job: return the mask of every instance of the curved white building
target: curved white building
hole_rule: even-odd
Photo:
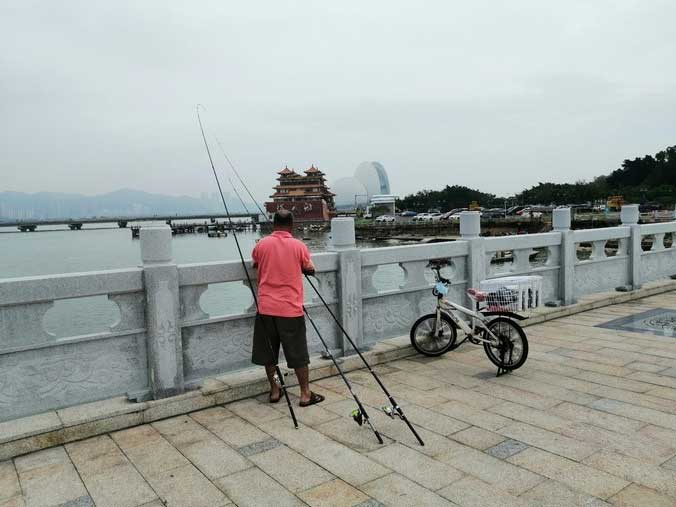
[[[335,193],[334,202],[336,207],[342,209],[358,207],[365,207],[369,202],[367,190],[360,181],[353,177],[345,177],[337,180],[331,184],[331,190]]]
[[[355,171],[354,177],[362,183],[366,189],[370,199],[374,195],[390,194],[390,188],[389,179],[384,167],[382,164],[376,161],[372,161],[370,162],[362,162]]]
[[[376,161],[366,161],[359,164],[355,171],[354,176],[341,178],[331,184],[332,191],[336,194],[334,199],[337,208],[346,208],[363,207],[369,205],[384,204],[393,205],[393,199],[382,199],[386,196],[391,197],[397,197],[391,195],[389,180],[387,173],[383,165]],[[382,201],[379,203],[373,202],[375,196],[377,201]]]

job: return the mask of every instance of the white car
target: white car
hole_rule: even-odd
[[[374,220],[377,222],[395,222],[396,218],[394,216],[388,215],[381,215]]]
[[[420,213],[418,214],[412,218],[412,220],[417,221],[423,221],[427,220],[430,214],[428,213]]]
[[[430,213],[427,219],[427,221],[439,221],[443,215],[442,213]]]

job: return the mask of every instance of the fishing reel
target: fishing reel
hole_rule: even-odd
[[[281,387],[282,384],[280,378],[277,373],[274,373],[272,379],[275,384]],[[288,376],[288,372],[284,372],[282,375],[285,377]]]
[[[351,415],[354,421],[361,427],[364,421],[364,417],[362,411],[358,408],[351,412]]]
[[[396,418],[394,417],[399,417],[401,420],[401,415],[399,411],[398,406],[383,406],[382,409],[383,412],[392,419]]]

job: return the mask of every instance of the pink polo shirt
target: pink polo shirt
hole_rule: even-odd
[[[310,259],[310,252],[304,243],[292,237],[291,233],[284,231],[275,231],[271,234],[257,242],[252,252],[252,259],[258,271],[258,313],[265,315],[284,317],[298,317],[303,315],[303,297],[302,268],[312,266]]]

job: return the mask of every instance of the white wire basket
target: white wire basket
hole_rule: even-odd
[[[542,276],[515,276],[491,279],[480,282],[480,290],[486,293],[485,304],[489,309],[494,306],[500,306],[510,311],[521,311],[542,306]]]

